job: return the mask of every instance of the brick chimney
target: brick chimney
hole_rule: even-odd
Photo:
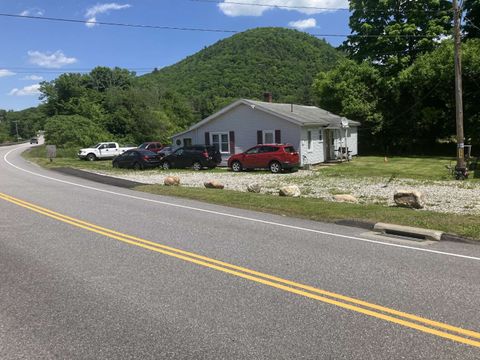
[[[264,101],[267,102],[272,103],[272,93],[270,92],[265,92],[264,95]]]

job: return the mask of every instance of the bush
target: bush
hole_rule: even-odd
[[[48,119],[45,125],[46,141],[47,144],[54,144],[61,148],[80,147],[90,146],[98,142],[110,140],[111,135],[90,119],[77,115],[57,115]]]

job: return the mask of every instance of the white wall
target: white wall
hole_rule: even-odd
[[[325,161],[324,150],[324,132],[322,128],[318,127],[305,127],[301,129],[301,147],[300,151],[301,161],[302,165],[309,164],[317,164]],[[308,149],[308,131],[311,131],[312,138],[311,150]],[[322,137],[320,140],[320,130],[322,133]]]
[[[174,146],[177,139],[192,138],[192,144],[205,144],[205,132],[213,133],[214,132],[226,132],[235,131],[235,153],[240,153],[257,144],[257,130],[281,130],[281,142],[292,144],[298,151],[300,144],[300,127],[290,122],[256,109],[244,104],[243,103],[226,113],[196,129],[177,137],[172,138]],[[230,155],[225,154],[221,157],[227,160]]]

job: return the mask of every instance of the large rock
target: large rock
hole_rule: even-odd
[[[291,197],[299,197],[301,194],[301,192],[298,186],[294,185],[289,185],[291,186],[285,186],[279,189],[279,194],[280,196]]]
[[[215,180],[212,180],[204,183],[205,188],[214,189],[224,189],[224,185],[219,182]]]
[[[179,186],[180,184],[180,178],[176,176],[167,176],[164,180],[164,185],[169,186]]]
[[[247,191],[253,193],[260,193],[261,191],[261,186],[259,184],[253,183],[247,185]]]
[[[349,194],[336,194],[338,195],[334,195],[334,200],[337,202],[343,202],[354,203],[358,203],[358,199],[354,196]]]
[[[425,203],[423,194],[421,192],[414,190],[397,190],[394,195],[394,201],[398,206],[417,209],[421,209],[424,207]]]

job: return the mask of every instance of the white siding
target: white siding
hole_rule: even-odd
[[[205,132],[212,133],[235,131],[235,153],[240,153],[257,144],[257,130],[281,130],[281,142],[291,144],[299,151],[302,164],[306,163],[311,164],[317,164],[326,161],[324,150],[325,134],[325,129],[321,140],[319,137],[319,131],[323,128],[319,127],[303,127],[243,104],[236,107],[194,130],[185,133],[179,136],[173,137],[173,144],[176,145],[176,141],[180,140],[183,146],[183,139],[188,138],[192,138],[192,144],[205,144]],[[349,129],[348,146],[354,156],[358,154],[358,134],[356,126]],[[344,130],[334,130],[334,149],[338,149],[344,143],[344,139],[339,138],[344,136]],[[308,151],[308,133],[309,129],[312,133],[312,148]],[[230,154],[223,154],[224,165]]]
[[[301,129],[301,146],[300,151],[301,161],[302,165],[307,164],[317,164],[325,161],[323,140],[324,136],[322,128],[317,127],[306,127]],[[308,149],[308,131],[311,131],[311,150]],[[320,139],[320,131],[322,131],[322,139]]]
[[[350,151],[352,151],[351,155],[354,156],[354,155],[358,155],[358,128],[356,127],[351,127],[350,129],[349,127],[348,147]]]
[[[300,143],[300,126],[294,124],[290,122],[251,107],[241,103],[239,106],[196,129],[173,138],[173,144],[177,139],[192,138],[193,144],[205,144],[205,132],[227,132],[234,131],[235,135],[235,153],[240,153],[257,144],[257,130],[281,130],[281,142],[291,144],[298,150]],[[222,155],[224,160],[228,159],[229,155]]]

